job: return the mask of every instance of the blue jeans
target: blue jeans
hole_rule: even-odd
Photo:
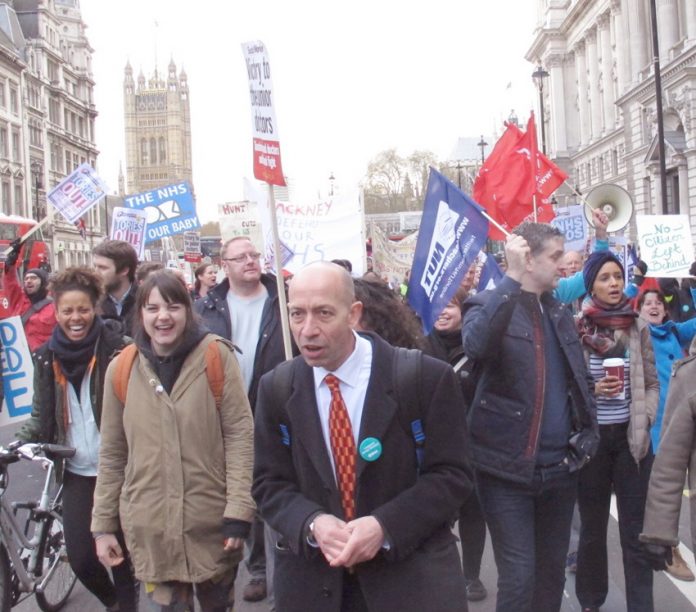
[[[476,472],[476,483],[483,512],[491,537],[498,573],[497,612],[508,612],[512,610],[521,612],[532,611],[552,612],[560,609],[565,581],[565,561],[569,540],[572,514],[577,492],[577,475],[568,473],[567,468],[536,469],[532,483],[522,484],[503,480],[482,472]]]
[[[642,554],[638,537],[642,530],[645,503],[653,456],[652,451],[637,464],[630,453],[627,436],[627,424],[600,425],[600,444],[597,454],[580,473],[578,499],[581,521],[576,582],[576,594],[582,607],[600,607],[604,602],[608,592],[607,531],[612,490],[616,495],[620,538],[622,549],[627,605],[627,612],[653,612],[653,572]]]

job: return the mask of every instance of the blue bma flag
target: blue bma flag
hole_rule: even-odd
[[[426,334],[430,332],[437,318],[457,290],[464,275],[486,242],[488,231],[488,220],[480,213],[483,209],[461,191],[448,179],[431,167],[421,223],[408,288],[408,302],[420,317]]]

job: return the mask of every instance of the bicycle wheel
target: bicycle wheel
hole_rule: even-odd
[[[38,565],[43,576],[52,571],[49,581],[44,585],[43,592],[36,592],[36,599],[39,606],[44,612],[56,612],[64,606],[75,584],[77,578],[68,562],[66,551],[62,522],[60,518],[54,516],[47,519],[47,526],[39,544],[38,557]],[[41,582],[41,577],[37,577],[37,581]]]
[[[12,605],[12,594],[11,571],[11,566],[7,552],[4,545],[0,543],[0,612],[10,612]]]

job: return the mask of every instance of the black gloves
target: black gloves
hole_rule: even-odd
[[[8,254],[4,262],[6,267],[12,267],[16,264],[19,254],[21,247],[21,238],[17,238],[9,244],[13,248]]]
[[[638,260],[635,265],[633,271],[634,276],[633,279],[633,283],[638,286],[640,286],[643,284],[648,267],[646,263],[642,260]]]
[[[653,570],[658,571],[665,570],[667,565],[672,563],[672,550],[671,546],[648,543],[642,543],[643,555]]]

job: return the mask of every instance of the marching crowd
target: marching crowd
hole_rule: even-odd
[[[608,249],[605,215],[595,210],[596,247],[588,256],[565,251],[562,233],[549,224],[523,223],[508,237],[500,264],[506,273],[493,289],[477,292],[473,266],[427,337],[401,291],[394,292],[374,275],[353,279],[349,261],[319,262],[303,267],[287,283],[287,308],[294,358],[286,361],[277,279],[262,270],[261,255],[247,238],[230,239],[221,249],[222,282],[211,263],[196,268],[194,287],[159,264],[140,262],[128,243],[108,240],[93,249],[93,268],[72,267],[49,276],[42,268],[18,274],[18,243],[5,262],[3,285],[13,313],[20,316],[34,357],[34,410],[16,434],[20,440],[65,443],[78,451],[56,471],[64,488],[63,517],[68,560],[79,579],[107,610],[137,611],[142,584],[152,609],[171,611],[193,610],[194,597],[204,612],[231,610],[238,564],[245,562],[249,577],[241,595],[248,601],[266,600],[280,612],[461,611],[489,594],[479,575],[486,536],[490,534],[498,573],[497,611],[559,611],[567,567],[576,572],[576,595],[583,611],[599,610],[608,595],[607,530],[611,497],[616,496],[628,611],[653,611],[653,570],[664,569],[682,581],[695,578],[679,551],[678,523],[684,483],[696,473],[696,342],[696,312],[691,279],[650,281],[641,261],[628,284],[622,262]],[[571,544],[571,523],[579,520],[579,541]]]

